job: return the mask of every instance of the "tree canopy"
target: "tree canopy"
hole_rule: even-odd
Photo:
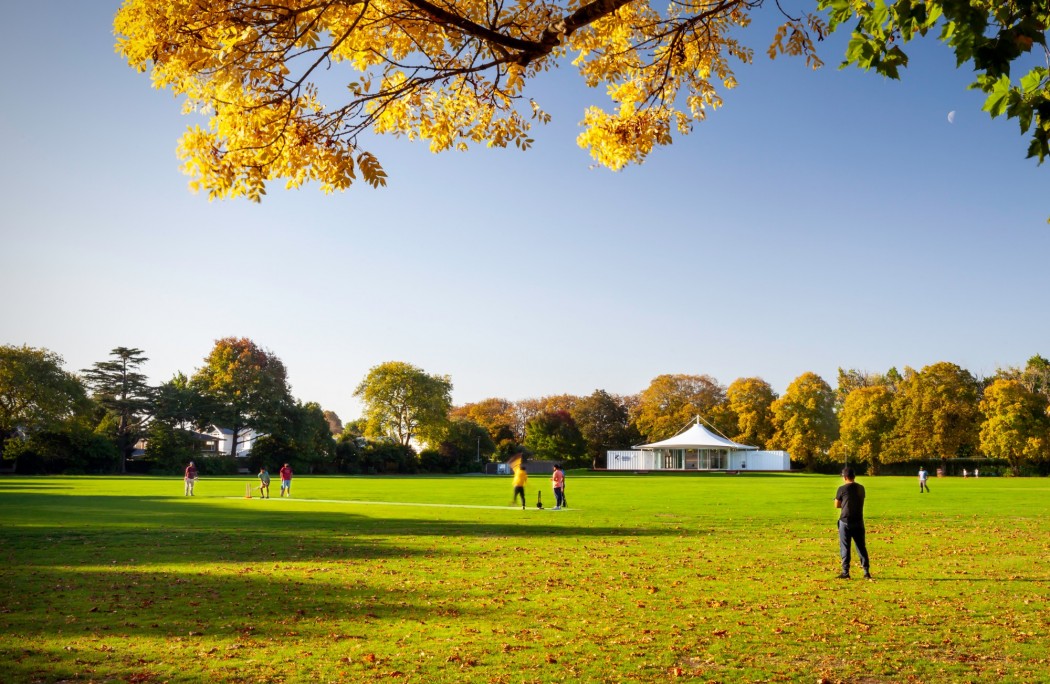
[[[135,441],[141,436],[144,424],[154,402],[154,389],[148,384],[147,377],[138,370],[148,360],[142,349],[118,347],[110,351],[111,360],[97,362],[89,369],[82,371],[85,382],[92,392],[95,400],[116,418],[117,447],[121,454],[121,471],[123,472],[134,448]]]
[[[62,356],[46,349],[24,346],[0,345],[0,452],[4,449],[6,442],[20,431],[26,436],[70,417],[86,406],[86,393],[84,387],[76,376],[64,370]]]
[[[529,83],[542,73],[571,62],[585,86],[606,91],[609,107],[591,106],[585,110],[577,143],[588,150],[596,162],[614,170],[643,161],[656,146],[669,144],[722,104],[722,93],[738,84],[731,62],[750,63],[753,51],[736,38],[761,8],[780,13],[784,21],[773,36],[767,54],[803,55],[813,69],[822,64],[813,47],[839,26],[854,26],[844,61],[897,79],[909,60],[901,45],[935,30],[961,63],[972,63],[977,76],[973,86],[988,94],[985,111],[1018,119],[1023,133],[1034,130],[1028,155],[1045,158],[1050,127],[1050,88],[1047,67],[1036,65],[1015,79],[1010,68],[1037,47],[1046,50],[1047,4],[1015,1],[919,0],[818,0],[797,17],[786,13],[781,4],[754,0],[525,0],[510,3],[494,0],[240,0],[125,0],[114,21],[118,52],[139,72],[151,71],[153,85],[185,97],[184,110],[208,116],[208,127],[191,127],[180,140],[179,153],[193,186],[215,197],[245,196],[258,201],[268,181],[284,179],[290,188],[315,180],[325,192],[348,187],[359,177],[372,186],[386,185],[386,174],[375,155],[363,147],[362,132],[387,133],[428,142],[431,150],[465,149],[470,145],[530,147],[532,125],[550,120],[540,103],[525,94]]]
[[[207,419],[209,400],[205,398],[183,373],[178,372],[168,381],[155,388],[152,401],[153,422],[161,422],[173,429],[186,430],[197,427]]]
[[[354,395],[361,398],[365,406],[366,434],[371,437],[388,437],[394,439],[403,446],[408,446],[416,436],[426,440],[440,439],[446,426],[451,405],[452,382],[447,376],[431,375],[411,364],[404,362],[385,362],[372,368],[355,390]]]
[[[977,444],[979,426],[978,383],[968,371],[952,363],[940,362],[925,367],[917,372],[908,368],[895,396],[895,411],[898,417],[893,437],[895,449],[902,449],[909,457],[940,458],[943,463],[950,458],[972,454]]]
[[[46,349],[0,345],[0,448],[20,473],[111,472],[118,464],[120,397],[151,418],[142,435],[148,439],[144,461],[132,460],[136,471],[180,469],[188,459],[212,455],[191,430],[211,421],[234,432],[231,448],[240,456],[246,427],[257,430],[249,464],[288,462],[303,472],[463,472],[479,468],[479,458],[499,460],[523,451],[576,466],[589,461],[598,469],[607,450],[626,448],[643,440],[642,426],[656,433],[648,441],[672,434],[699,415],[738,441],[789,452],[795,465],[817,470],[845,461],[866,465],[869,473],[900,472],[903,464],[940,457],[949,470],[968,466],[967,461],[998,460],[979,466],[991,475],[1006,464],[1013,474],[1047,473],[1050,462],[1050,361],[1035,355],[1022,367],[999,368],[991,378],[977,378],[956,364],[941,362],[901,374],[892,368],[884,374],[839,369],[836,390],[811,371],[796,378],[780,398],[762,377],[739,378],[726,389],[708,375],[660,375],[640,394],[620,396],[599,389],[590,395],[557,394],[514,401],[494,397],[452,409],[450,377],[433,375],[402,361],[374,366],[354,394],[364,400],[364,416],[347,422],[335,443],[330,435],[339,418],[316,403],[292,399],[283,362],[245,337],[220,339],[191,380],[181,373],[148,393],[149,402],[135,400],[127,382],[144,380],[134,368],[146,359],[140,349],[118,348],[111,352],[118,360],[99,363],[87,371],[95,394],[88,398],[82,379],[63,370],[61,357]],[[210,472],[233,472],[235,460],[202,458]]]
[[[833,410],[834,394],[829,385],[817,374],[808,371],[797,378],[788,387],[783,396],[774,401],[771,406],[776,431],[770,442],[771,447],[788,451],[793,459],[800,461],[808,468],[813,468],[827,452],[837,436],[837,425]]]
[[[530,420],[527,426],[524,444],[537,458],[558,461],[566,461],[573,465],[580,465],[587,450],[585,441],[575,421],[567,410],[555,410],[553,411],[544,411]]]
[[[828,28],[833,31],[844,24],[853,26],[843,65],[854,65],[896,79],[910,61],[902,45],[933,32],[954,51],[958,65],[971,64],[976,75],[970,87],[987,94],[983,109],[993,117],[1005,115],[1018,121],[1022,134],[1031,133],[1028,155],[1042,162],[1050,152],[1050,55],[1047,49],[1046,33],[1050,20],[1050,4],[1044,1],[1016,0],[898,0],[894,2],[857,0],[819,0],[818,7],[829,12]],[[1040,59],[1031,54],[1035,48],[1041,52]],[[1012,73],[1027,68],[1027,72]]]
[[[979,434],[981,448],[989,457],[1006,459],[1015,475],[1019,473],[1023,463],[1048,459],[1047,447],[1050,442],[1050,418],[1047,414],[1047,403],[1041,396],[1018,381],[999,379],[985,389],[980,407],[985,417]]]
[[[772,422],[771,404],[778,397],[768,382],[760,378],[739,378],[728,386],[726,393],[729,412],[736,418],[736,430],[727,433],[733,441],[764,448],[775,432]]]
[[[728,426],[720,425],[718,419],[724,413],[725,389],[712,376],[705,375],[666,374],[655,377],[648,387],[640,393],[634,416],[635,422],[642,435],[649,441],[654,441],[672,436],[700,415],[712,421],[725,433]]]
[[[496,446],[503,442],[519,439],[524,430],[524,423],[519,431],[515,430],[518,418],[514,405],[509,400],[501,398],[489,398],[476,402],[470,403],[454,408],[450,413],[450,418],[467,420],[485,427]]]
[[[233,431],[230,456],[235,456],[239,434],[246,426],[261,432],[269,431],[283,419],[283,410],[292,403],[285,366],[277,356],[257,345],[250,339],[229,337],[217,340],[203,367],[194,374],[191,383],[211,404],[208,408],[209,418],[218,425]]]
[[[577,402],[571,413],[586,444],[586,449],[594,468],[603,467],[607,451],[611,450],[628,449],[642,440],[637,428],[631,420],[629,408],[623,398],[614,396],[600,389]]]
[[[839,415],[840,441],[846,457],[853,456],[857,459],[868,464],[870,474],[877,474],[883,461],[884,442],[889,438],[895,423],[895,416],[893,410],[893,395],[889,387],[885,385],[858,386],[847,395]]]

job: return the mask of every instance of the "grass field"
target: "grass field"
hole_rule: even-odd
[[[606,476],[569,472],[567,480],[568,511],[511,508],[509,477],[295,478],[293,498],[264,500],[243,498],[247,478],[201,479],[194,498],[182,497],[182,480],[138,477],[0,478],[0,514],[5,523],[0,590],[0,680],[7,682],[316,682],[335,681],[489,682],[766,681],[839,682],[1047,682],[1050,678],[1050,479],[933,479],[933,493],[920,495],[914,478],[860,478],[867,489],[868,543],[875,581],[839,580],[833,497],[839,478],[809,475]],[[528,489],[530,504],[541,489],[546,506],[554,503],[546,478],[533,476]]]

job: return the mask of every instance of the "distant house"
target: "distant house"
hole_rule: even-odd
[[[231,453],[231,442],[234,430],[211,425],[201,432],[215,441],[216,447],[210,455],[227,455]],[[250,428],[241,428],[238,432],[236,450],[234,455],[238,458],[247,458],[250,454],[255,443],[263,435]]]
[[[189,430],[179,430],[193,439],[197,445],[197,450],[204,456],[212,456],[220,454],[220,440],[215,435]],[[141,439],[136,442],[130,458],[133,460],[145,457],[145,453],[148,443],[148,439]]]
[[[607,451],[607,470],[683,471],[738,471],[743,470],[790,471],[790,458],[786,451],[764,451],[752,446],[736,443],[704,426],[698,419],[674,436],[665,440],[637,446],[628,451]]]
[[[204,457],[229,455],[233,430],[210,425],[200,432],[188,430],[181,431],[193,438],[197,444],[197,451]],[[239,458],[247,458],[250,454],[256,440],[263,435],[249,428],[242,428],[237,435],[237,448],[235,456]],[[135,445],[131,458],[136,459],[144,457],[148,441],[141,438]]]

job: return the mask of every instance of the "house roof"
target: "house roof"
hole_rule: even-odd
[[[689,428],[670,438],[660,441],[642,445],[634,448],[649,450],[649,449],[671,449],[723,448],[733,450],[756,450],[758,447],[741,444],[732,441],[713,432],[698,422],[694,422]]]

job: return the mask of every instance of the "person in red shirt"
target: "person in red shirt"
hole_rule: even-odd
[[[184,474],[185,496],[194,496],[194,487],[198,472],[196,467],[193,461],[191,461],[186,468]]]
[[[290,497],[290,493],[292,474],[292,470],[289,465],[290,464],[285,463],[279,472],[281,480],[280,494],[282,497],[286,496]]]

